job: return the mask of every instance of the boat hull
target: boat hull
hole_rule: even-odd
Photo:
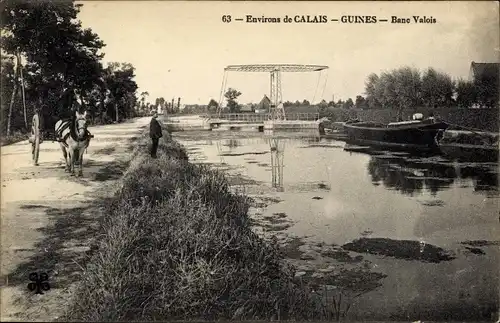
[[[344,129],[349,141],[362,144],[407,149],[428,149],[433,150],[437,148],[436,135],[439,131],[447,128],[447,124],[440,122],[434,123],[425,123],[414,125],[410,125],[394,127],[370,127],[361,123],[345,124]]]

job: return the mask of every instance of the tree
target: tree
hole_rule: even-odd
[[[208,112],[211,113],[216,112],[218,108],[218,102],[213,99],[211,99],[208,104],[207,107]]]
[[[354,103],[352,99],[350,98],[349,98],[344,102],[343,107],[343,108],[348,109],[352,108],[354,105]]]
[[[397,110],[398,120],[402,120],[402,113],[405,108],[413,108],[419,106],[421,103],[421,79],[419,70],[409,67],[403,67],[393,71],[394,91],[396,95],[395,100],[395,107]]]
[[[363,96],[359,95],[357,97],[356,95],[355,106],[358,109],[364,109],[368,108],[368,105],[366,100]]]
[[[319,113],[323,114],[327,111],[328,103],[323,99],[318,105],[319,109],[318,110]]]
[[[11,100],[13,95],[14,101],[9,100],[5,99],[0,101],[1,107],[1,115],[3,116],[1,119],[2,124],[1,126],[2,132],[6,132],[9,127],[11,122],[14,126],[20,124],[17,120],[20,114],[14,112],[18,112],[12,109],[13,105],[18,105],[19,97],[14,88],[17,81],[16,79],[15,66],[13,57],[5,56],[1,56],[1,68],[2,72],[0,76],[1,78],[0,87],[1,85],[1,98],[11,98]],[[11,102],[15,103],[11,106]],[[6,119],[5,116],[9,116]]]
[[[467,81],[468,80],[458,79],[456,87],[456,102],[459,107],[464,108],[470,108],[473,104],[477,102],[477,95],[475,87],[473,82]]]
[[[379,77],[374,73],[373,73],[368,76],[366,83],[365,81],[365,92],[368,108],[373,109],[377,109],[381,108],[380,97],[378,96],[379,92],[377,91],[378,87]]]
[[[100,61],[103,55],[98,52],[105,45],[91,29],[82,29],[81,23],[76,19],[82,5],[77,5],[70,1],[57,1],[21,2],[13,0],[8,0],[2,12],[3,28],[8,32],[2,36],[2,43],[6,52],[14,54],[17,49],[27,58],[27,69],[33,74],[41,74],[48,81],[59,82],[63,86],[68,86],[80,89],[84,92],[91,89],[101,76],[102,68]]]
[[[141,102],[144,109],[146,106],[146,100],[148,96],[149,98],[149,92],[145,91],[143,91],[143,93],[142,91],[140,95],[141,97]]]
[[[308,100],[304,99],[302,103],[302,105],[306,106],[310,106],[310,102]]]
[[[239,106],[237,101],[236,100],[242,93],[230,87],[224,95],[227,100],[229,111],[232,113],[238,112],[239,110]]]
[[[455,85],[450,76],[444,73],[440,73],[432,68],[428,68],[424,73],[422,79],[422,85],[421,89],[422,95],[422,101],[423,105],[427,107],[444,106],[449,106],[452,104],[453,100],[454,89]]]
[[[381,107],[395,109],[397,112],[397,119],[402,120],[402,113],[405,108],[413,108],[419,106],[421,103],[421,83],[420,72],[416,69],[408,67],[403,67],[392,71],[382,73],[378,80],[373,76],[370,77],[372,81],[377,80],[374,82],[368,82],[370,86],[367,92],[368,93],[372,92],[374,95],[374,99],[380,103]],[[370,87],[374,83],[373,89]]]
[[[91,29],[83,29],[77,18],[81,5],[75,5],[73,1],[44,1],[34,2],[6,0],[1,12],[2,26],[2,49],[8,54],[14,55],[18,52],[25,59],[26,98],[27,104],[31,109],[41,103],[44,104],[43,114],[47,116],[62,116],[70,111],[61,110],[62,106],[60,100],[61,94],[65,88],[73,88],[78,90],[84,100],[99,82],[102,76],[103,69],[100,61],[104,55],[98,52],[105,45]],[[13,97],[18,96],[14,92]]]
[[[110,63],[105,71],[105,82],[110,92],[109,106],[115,109],[107,109],[107,116],[113,118],[118,123],[120,116],[124,118],[132,116],[137,99],[135,93],[138,87],[134,79],[135,75],[134,73],[135,69],[130,63]]]

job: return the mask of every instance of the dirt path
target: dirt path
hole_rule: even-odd
[[[83,178],[70,177],[64,170],[63,159],[59,144],[48,141],[41,144],[39,166],[33,166],[31,160],[30,147],[27,141],[1,147],[1,281],[1,321],[51,321],[60,316],[76,282],[90,250],[90,242],[96,237],[97,221],[99,217],[99,202],[112,194],[117,183],[126,167],[132,147],[132,139],[141,133],[141,127],[147,125],[149,118],[140,118],[121,124],[91,127],[90,131],[95,135],[84,157]],[[43,295],[37,295],[27,290],[29,272],[47,272],[51,289]]]

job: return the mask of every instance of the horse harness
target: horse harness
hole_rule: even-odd
[[[62,143],[65,147],[69,147],[67,143],[66,144],[66,140],[71,134],[72,136],[72,132],[70,128],[76,121],[76,119],[74,123],[72,120],[66,120],[62,121],[60,126],[55,131],[57,139],[58,142]],[[86,134],[83,140],[86,140],[94,137],[86,128]],[[68,130],[64,135],[63,134],[65,130]],[[74,137],[75,141],[78,141]]]

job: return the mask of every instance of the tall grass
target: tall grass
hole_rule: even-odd
[[[102,236],[99,240],[99,247],[89,263],[64,319],[90,321],[201,319],[300,319],[317,318],[321,311],[307,289],[294,280],[294,269],[285,265],[277,244],[264,241],[251,230],[248,214],[249,202],[246,197],[232,193],[223,173],[202,166],[189,163],[185,150],[166,133],[160,145],[157,160],[149,157],[149,140],[145,135],[136,147],[131,164],[123,179],[123,186],[116,194],[102,221]]]

